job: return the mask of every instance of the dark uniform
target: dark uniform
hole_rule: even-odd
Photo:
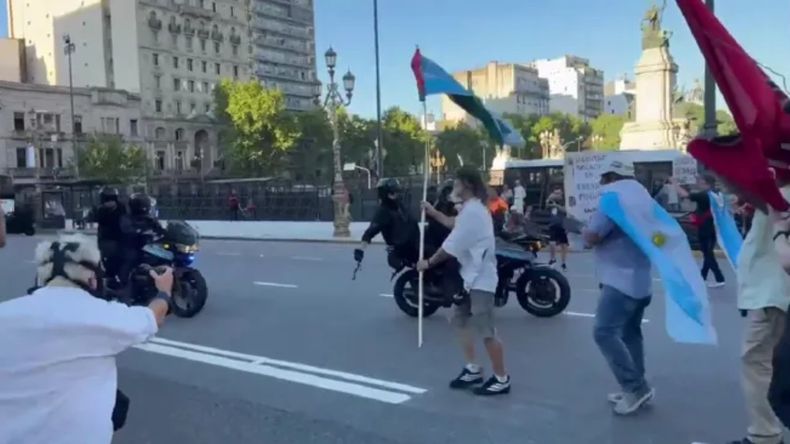
[[[93,219],[98,225],[97,239],[107,277],[116,278],[120,271],[123,262],[122,245],[124,238],[124,231],[122,226],[126,213],[124,206],[119,201],[119,194],[117,189],[113,188],[103,188],[100,194],[100,205],[93,210]]]
[[[362,236],[362,242],[369,243],[380,233],[386,244],[391,247],[396,255],[412,264],[417,262],[419,254],[419,230],[417,222],[409,213],[398,197],[402,189],[396,179],[382,179],[377,186],[380,201],[380,205],[369,226]]]
[[[157,235],[162,235],[166,232],[157,219],[151,216],[151,209],[152,205],[150,197],[142,193],[138,193],[131,196],[129,202],[129,215],[127,220],[122,225],[124,228],[124,234],[123,249],[124,257],[123,264],[120,275],[121,281],[125,284],[133,268],[139,264],[141,256],[141,250],[150,240],[150,233]]]

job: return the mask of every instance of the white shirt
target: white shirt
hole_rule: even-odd
[[[523,212],[524,206],[524,200],[526,197],[526,192],[523,186],[519,185],[514,188],[514,205],[513,205],[518,212]]]
[[[129,307],[119,303],[103,301],[78,288],[45,287],[28,296],[0,303],[0,444],[110,444],[113,434],[111,416],[115,401],[117,382],[116,355],[134,345],[143,343],[159,330],[153,312],[146,307]]]
[[[467,290],[480,290],[495,293],[498,280],[496,262],[495,242],[492,217],[485,205],[478,199],[471,199],[464,203],[455,221],[454,227],[442,246],[443,250],[457,259],[460,265],[460,273]]]

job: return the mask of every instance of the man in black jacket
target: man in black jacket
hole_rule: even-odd
[[[402,190],[396,178],[381,179],[377,186],[378,195],[380,204],[376,213],[368,228],[363,234],[361,248],[355,250],[355,260],[360,261],[364,256],[364,250],[377,235],[381,234],[387,245],[393,248],[393,252],[402,259],[412,263],[417,263],[419,253],[418,249],[419,245],[413,241],[419,238],[419,229],[416,221],[408,212],[400,198]]]
[[[110,188],[103,188],[100,193],[100,205],[93,210],[93,219],[98,225],[98,234],[97,239],[104,265],[106,277],[117,278],[123,261],[122,248],[122,243],[124,238],[122,226],[123,220],[126,214],[125,208],[119,201],[119,193],[117,189],[109,187]]]

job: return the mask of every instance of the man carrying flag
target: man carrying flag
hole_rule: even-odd
[[[652,280],[650,260],[617,224],[600,209],[593,214],[589,225],[583,232],[585,243],[595,249],[601,293],[596,313],[594,332],[595,340],[623,391],[609,395],[609,401],[614,404],[614,413],[624,415],[633,413],[654,396],[654,390],[646,383],[642,332],[641,328],[644,311],[651,301]],[[604,170],[601,179],[602,185],[628,180],[637,184],[633,179],[634,165],[615,161]]]

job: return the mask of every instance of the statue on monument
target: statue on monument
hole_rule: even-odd
[[[650,8],[646,13],[642,21],[642,45],[643,49],[647,49],[664,47],[668,47],[671,33],[661,29],[663,12],[666,7],[666,1],[661,8],[654,4]]]

